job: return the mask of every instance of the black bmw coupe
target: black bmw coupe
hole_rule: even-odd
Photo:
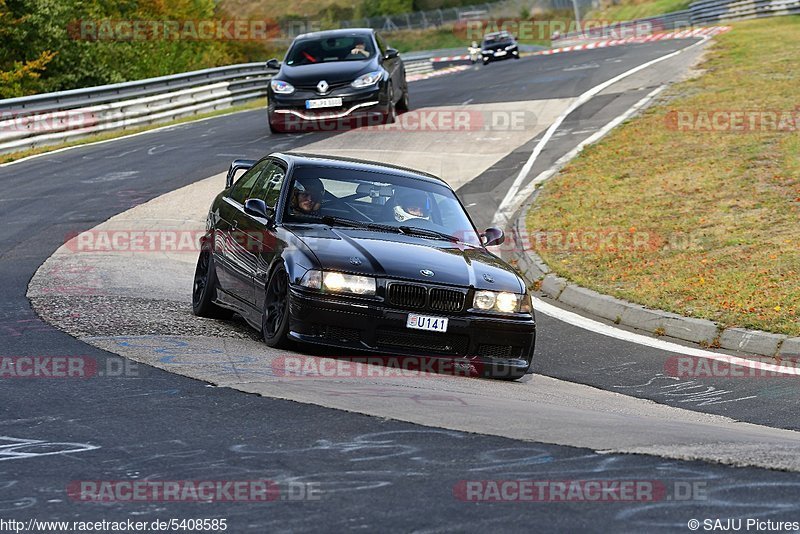
[[[389,47],[374,29],[344,29],[304,34],[295,38],[282,63],[274,59],[266,63],[268,68],[279,69],[268,87],[268,120],[271,132],[302,131],[308,129],[329,130],[340,127],[361,126],[393,122],[397,111],[406,111],[409,107],[408,89],[403,62],[395,49]]]
[[[194,280],[193,312],[202,317],[224,317],[236,312],[262,333],[267,346],[283,347],[294,342],[319,344],[372,353],[446,358],[481,367],[481,375],[515,379],[522,377],[530,368],[535,342],[535,319],[525,283],[513,268],[485,248],[503,243],[503,231],[493,228],[479,234],[453,190],[438,177],[404,168],[350,159],[275,153],[258,161],[236,160],[231,164],[225,189],[215,198],[209,212]],[[247,171],[233,181],[242,168]]]

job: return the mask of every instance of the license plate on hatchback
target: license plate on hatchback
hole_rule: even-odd
[[[313,109],[333,107],[338,107],[342,106],[342,98],[338,97],[333,98],[328,98],[320,99],[306,100],[306,109]]]
[[[407,320],[407,328],[440,332],[447,332],[448,318],[413,314],[409,314]]]

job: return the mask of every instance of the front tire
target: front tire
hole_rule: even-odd
[[[398,112],[403,113],[410,111],[410,105],[407,84],[403,92],[402,96],[397,105],[396,108]]]
[[[288,338],[289,322],[289,279],[285,270],[282,266],[275,269],[267,285],[262,320],[262,336],[267,346],[274,348],[287,348],[290,343]]]
[[[387,97],[388,101],[386,114],[385,112],[384,117],[384,124],[392,124],[396,121],[397,111],[394,100],[394,90],[392,85],[390,82],[387,92]]]
[[[193,314],[201,317],[221,319],[227,319],[231,317],[232,312],[219,306],[214,303],[217,291],[217,279],[212,255],[210,250],[202,250],[199,256],[195,272],[192,296],[192,304]]]

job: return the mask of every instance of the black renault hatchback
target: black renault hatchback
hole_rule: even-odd
[[[397,111],[406,111],[409,106],[408,89],[403,62],[395,49],[389,47],[374,29],[344,29],[303,34],[294,39],[282,64],[274,59],[267,62],[267,68],[279,69],[268,87],[268,121],[272,132],[301,131],[309,129],[331,130],[340,126],[348,127],[393,122]]]
[[[236,311],[262,333],[268,346],[280,347],[294,341],[383,354],[444,358],[480,368],[482,376],[521,378],[531,366],[536,329],[531,300],[524,281],[513,268],[485,248],[503,243],[503,232],[497,228],[478,233],[452,188],[435,176],[403,168],[349,159],[275,153],[258,161],[238,160],[231,165],[225,189],[216,197],[210,209],[194,280],[193,311],[198,316],[224,316]],[[233,183],[233,176],[243,168],[248,170]]]
[[[519,50],[517,42],[513,36],[507,31],[502,31],[485,34],[481,47],[482,60],[484,65],[490,62],[512,58],[519,59]]]

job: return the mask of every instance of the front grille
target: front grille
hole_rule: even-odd
[[[355,329],[331,326],[327,326],[325,330],[325,338],[332,341],[346,342],[355,341],[360,341],[360,332]]]
[[[341,82],[329,83],[328,93],[336,89],[337,89],[349,86],[351,82],[348,81]],[[313,91],[316,92],[317,90],[317,83],[310,84],[301,84],[295,85],[295,88],[299,90]]]
[[[389,287],[389,302],[394,305],[405,308],[421,308],[425,307],[427,295],[427,289],[423,286],[404,284],[391,284]]]
[[[466,297],[465,293],[460,291],[441,288],[433,288],[429,290],[425,286],[395,283],[388,286],[388,299],[391,304],[403,308],[421,309],[426,307],[432,310],[442,312],[458,312],[463,309]]]
[[[377,337],[376,341],[379,346],[390,347],[402,347],[408,349],[421,349],[427,351],[461,355],[466,354],[469,342],[466,336],[442,334],[431,334],[411,332],[389,329],[379,329],[377,333]]]
[[[521,352],[521,348],[507,345],[481,344],[478,348],[478,355],[482,357],[504,359],[518,358]]]
[[[461,292],[447,289],[437,288],[430,289],[430,308],[437,311],[452,312],[458,312],[463,308],[465,300],[465,294]]]

